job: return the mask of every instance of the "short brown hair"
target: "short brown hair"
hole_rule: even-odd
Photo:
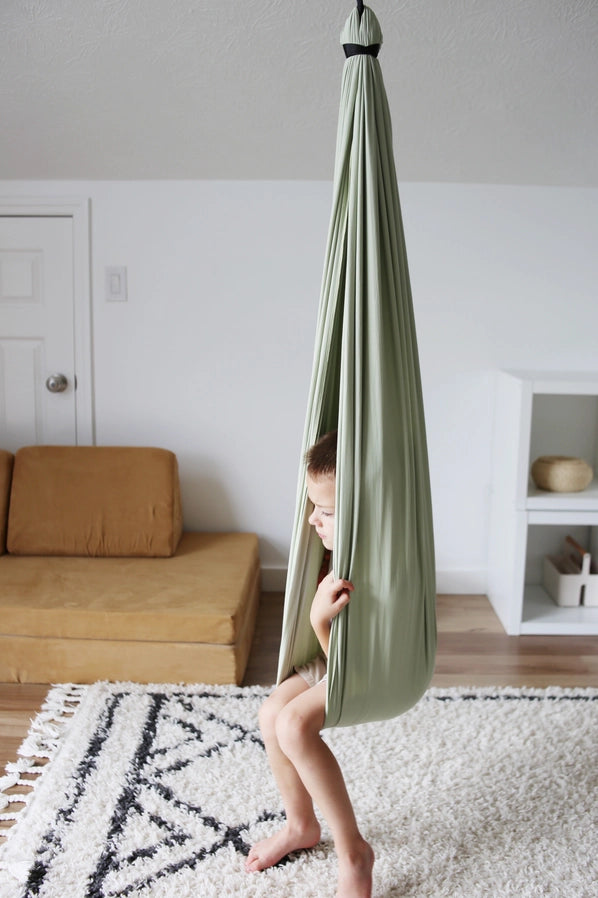
[[[307,452],[305,458],[307,469],[309,475],[316,478],[326,476],[334,477],[336,473],[337,431],[335,430],[321,436],[311,448]]]

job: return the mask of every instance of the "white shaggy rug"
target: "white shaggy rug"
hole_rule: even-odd
[[[257,710],[267,691],[260,688],[118,684],[98,683],[92,686],[55,686],[22,749],[20,759],[0,782],[3,790],[27,781],[39,769],[36,757],[49,757],[23,812],[16,813],[6,798],[3,818],[18,818],[0,852],[0,896],[10,898],[213,898],[275,896],[282,898],[333,898],[337,864],[329,835],[324,827],[322,844],[262,873],[245,874],[244,863],[249,846],[281,825],[282,811],[257,728]],[[410,713],[392,721],[332,731],[326,735],[341,762],[363,833],[376,851],[374,898],[475,898],[485,896],[528,898],[596,898],[598,891],[598,690],[555,690],[432,689]]]

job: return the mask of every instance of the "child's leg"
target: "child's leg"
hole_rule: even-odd
[[[332,832],[339,861],[339,877],[338,898],[370,898],[372,885],[373,851],[360,834],[341,770],[335,757],[320,735],[325,716],[326,682],[321,683],[300,693],[280,711],[277,717],[276,729],[279,746],[296,770],[309,794],[324,816]]]
[[[275,835],[258,843],[252,847],[246,862],[246,869],[250,872],[262,870],[275,864],[292,851],[313,847],[320,840],[320,827],[315,815],[312,800],[293,765],[280,749],[276,732],[276,722],[279,714],[286,705],[309,688],[307,682],[298,675],[293,675],[279,686],[264,702],[259,713],[260,725],[271,769],[280,792],[286,814],[286,825]]]

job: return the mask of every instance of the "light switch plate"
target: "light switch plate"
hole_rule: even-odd
[[[127,292],[127,268],[123,266],[110,266],[105,268],[105,299],[109,302],[120,302],[127,301],[128,297]]]

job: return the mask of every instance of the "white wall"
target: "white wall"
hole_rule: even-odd
[[[81,195],[91,199],[93,323],[96,435],[98,444],[152,444],[173,448],[180,460],[186,527],[254,530],[260,535],[263,567],[274,572],[286,565],[332,187],[324,182],[0,182],[0,193],[15,196]],[[431,467],[439,590],[444,591],[484,591],[486,580],[494,373],[500,367],[595,369],[598,365],[598,191],[465,185],[403,184],[401,193],[419,339]],[[104,301],[104,267],[127,265],[129,301],[124,304]]]
[[[405,184],[401,189],[418,331],[431,467],[440,591],[485,591],[494,403],[494,374],[499,368],[598,370],[598,190],[523,187]]]

